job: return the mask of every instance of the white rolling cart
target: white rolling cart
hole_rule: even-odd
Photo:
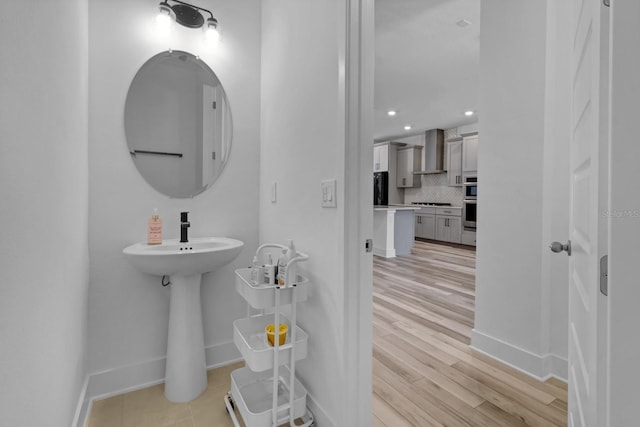
[[[241,427],[234,411],[234,406],[237,406],[246,427],[276,427],[288,422],[290,426],[309,427],[314,425],[313,415],[306,407],[307,390],[295,377],[295,361],[306,358],[308,334],[296,325],[296,305],[308,297],[309,280],[302,276],[290,277],[291,267],[309,258],[306,254],[298,252],[295,257],[288,262],[284,286],[263,283],[260,277],[257,284],[251,282],[251,268],[236,269],[236,291],[248,302],[247,317],[234,321],[234,342],[245,360],[246,367],[234,370],[231,374],[231,390],[225,395],[224,400],[228,412],[235,426]],[[275,324],[274,346],[269,346],[264,327],[269,324]],[[285,343],[280,346],[278,333],[281,322],[289,325]],[[270,248],[287,249],[285,245],[273,244],[264,244],[257,249],[256,256],[259,260],[263,250]],[[290,305],[290,319],[286,318],[281,309]],[[262,314],[251,316],[251,308],[260,310]],[[273,309],[273,313],[264,314],[264,309]],[[293,422],[297,419],[301,419],[303,424],[298,425]]]

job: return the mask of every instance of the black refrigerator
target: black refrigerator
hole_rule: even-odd
[[[388,172],[374,172],[374,196],[373,205],[388,205]]]

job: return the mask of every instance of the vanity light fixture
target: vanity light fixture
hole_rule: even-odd
[[[209,10],[178,0],[163,0],[158,7],[158,14],[156,17],[156,21],[159,25],[166,26],[174,20],[179,24],[185,27],[194,29],[203,28],[206,37],[208,41],[216,42],[219,40],[218,21]],[[205,19],[203,12],[209,13],[209,18]]]

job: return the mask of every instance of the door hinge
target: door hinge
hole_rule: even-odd
[[[599,280],[600,286],[600,291],[603,295],[608,296],[608,255],[604,255],[600,260],[600,276]]]
[[[213,101],[212,104],[212,108],[215,109],[217,108],[217,104],[216,101]]]
[[[216,160],[216,153],[214,152],[212,152],[212,160]]]
[[[371,239],[366,239],[365,244],[365,251],[368,253],[372,252],[373,248],[373,240]]]

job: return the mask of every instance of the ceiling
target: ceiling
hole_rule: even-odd
[[[477,111],[480,14],[480,0],[375,0],[375,82],[374,139],[383,140],[413,134],[419,131],[437,128],[444,129],[478,121],[478,114],[467,118],[463,113],[468,110]],[[398,113],[393,118],[387,115],[388,110],[394,110]],[[465,27],[456,24],[463,20],[471,23]],[[404,125],[412,125],[412,130],[404,130]]]

